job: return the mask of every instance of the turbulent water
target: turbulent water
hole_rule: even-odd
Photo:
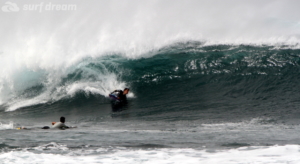
[[[77,8],[73,11],[48,11],[42,8],[36,11],[27,11],[21,6],[34,5],[36,1],[16,2],[20,10],[15,13],[1,13],[0,18],[9,23],[1,26],[0,65],[0,163],[197,163],[300,163],[299,153],[300,117],[299,105],[300,73],[299,14],[283,11],[293,11],[298,2],[287,4],[283,2],[247,2],[229,1],[225,4],[221,1],[206,2],[202,1],[147,1],[143,3],[136,1],[93,1],[89,4],[78,1],[65,1],[64,4],[75,4]],[[116,89],[122,89],[126,87],[130,88],[127,104],[116,105],[108,99],[108,94]],[[51,126],[51,122],[58,121],[60,116],[66,116],[66,125],[78,127],[65,130],[50,129],[45,131],[42,126]],[[17,130],[18,127],[26,127],[26,130]],[[217,2],[223,7],[214,7]],[[60,0],[51,4],[62,4]],[[39,25],[31,24],[39,20]],[[239,11],[244,11],[239,15],[235,15]]]

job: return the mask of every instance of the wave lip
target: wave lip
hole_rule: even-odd
[[[128,87],[126,83],[120,80],[119,75],[112,70],[110,70],[102,63],[103,59],[96,60],[88,58],[67,68],[59,70],[53,69],[31,70],[28,68],[21,70],[16,74],[12,75],[11,78],[4,78],[0,79],[0,99],[2,107],[7,111],[12,111],[24,107],[28,107],[39,104],[50,103],[56,102],[60,100],[73,98],[78,93],[83,93],[87,96],[92,95],[101,95],[106,97],[112,90]]]

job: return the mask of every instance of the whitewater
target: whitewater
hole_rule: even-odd
[[[300,126],[299,95],[300,83],[300,24],[299,1],[293,0],[288,2],[282,1],[192,0],[183,1],[175,0],[147,0],[143,1],[131,0],[120,1],[114,0],[92,0],[86,1],[72,0],[49,0],[38,2],[33,0],[17,1],[4,1],[0,0],[0,67],[0,163],[168,163],[300,163]],[[122,89],[126,87],[130,88],[127,103],[118,107],[108,98],[108,94],[116,89]],[[41,128],[59,120],[61,116],[66,117],[66,124],[77,128],[62,130],[51,129],[47,130]],[[21,126],[28,129],[18,130]]]

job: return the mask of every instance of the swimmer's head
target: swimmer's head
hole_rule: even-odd
[[[65,123],[65,117],[61,117],[60,120],[60,122]]]

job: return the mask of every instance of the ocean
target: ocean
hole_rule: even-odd
[[[282,1],[212,1],[131,1],[45,1],[41,3],[29,1],[1,2],[2,8],[0,19],[8,23],[1,24],[0,53],[0,163],[169,163],[230,163],[300,163],[300,109],[299,83],[300,77],[300,14],[296,7],[299,2],[293,1],[288,4]],[[109,99],[108,94],[116,89],[130,88],[127,104],[117,105]],[[63,130],[55,129],[40,129],[45,126],[51,126],[51,122],[57,122],[62,115],[66,118],[66,124],[75,128]]]

